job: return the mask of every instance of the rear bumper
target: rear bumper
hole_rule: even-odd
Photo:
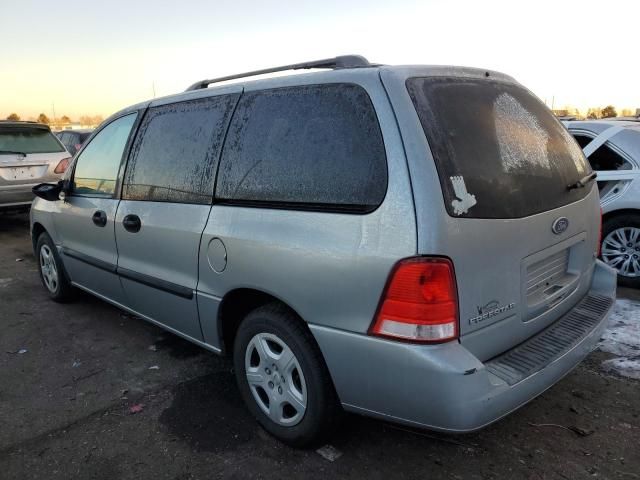
[[[32,191],[32,187],[36,185],[35,183],[32,184],[6,185],[0,186],[0,209],[10,207],[14,207],[24,205],[29,205],[35,197]]]
[[[532,340],[554,327],[559,328],[562,321],[574,321],[581,315],[585,315],[585,302],[590,298],[597,298],[600,308],[595,312],[590,312],[589,326],[581,330],[565,348],[555,352],[551,359],[520,376],[504,374],[505,364],[496,365],[496,361],[516,352],[519,346],[484,365],[458,342],[427,346],[401,343],[317,326],[310,326],[326,360],[338,394],[345,409],[400,423],[449,432],[466,432],[479,429],[505,416],[542,393],[567,374],[591,352],[602,335],[615,300],[616,277],[613,270],[598,261],[595,268],[591,289],[579,304]]]

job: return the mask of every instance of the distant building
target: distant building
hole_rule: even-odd
[[[51,123],[51,129],[56,132],[66,130],[90,129],[96,128],[96,125],[91,125],[85,124],[78,122],[70,122],[72,123],[61,124],[57,124]]]

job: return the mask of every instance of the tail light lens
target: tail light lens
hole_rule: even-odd
[[[369,333],[375,335],[417,342],[438,343],[458,339],[458,310],[454,271],[452,262],[446,258],[416,257],[401,261],[396,265],[391,273],[376,316]]]
[[[65,172],[69,165],[71,159],[72,158],[69,157],[62,159],[54,169],[54,173],[59,174],[61,174]]]

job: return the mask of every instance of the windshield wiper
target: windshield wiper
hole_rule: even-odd
[[[0,150],[0,154],[14,154],[21,155],[26,157],[27,154],[25,152],[8,150]]]
[[[567,188],[569,191],[574,189],[583,188],[587,186],[590,182],[596,179],[598,173],[594,172],[582,178],[576,182],[567,186]]]

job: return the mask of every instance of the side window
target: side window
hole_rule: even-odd
[[[131,130],[138,113],[131,113],[115,120],[105,127],[96,135],[77,159],[73,179],[73,192],[77,194],[108,196],[115,194],[115,185],[125,146]]]
[[[600,171],[623,170],[632,168],[631,164],[605,144],[596,149],[589,157],[588,160],[592,166],[593,170]],[[583,149],[594,139],[590,136],[578,134],[573,134],[574,137],[579,144]]]
[[[142,123],[131,154],[124,182],[123,199],[168,202],[206,204],[211,203],[213,192],[213,179],[226,128],[239,95],[224,95],[155,107],[149,110]]]
[[[374,210],[383,200],[387,186],[387,168],[385,151],[381,132],[371,99],[363,88],[352,84],[329,84],[281,88],[244,94],[240,101],[230,127],[221,161],[216,189],[216,198],[224,202],[285,208],[287,207],[319,210],[365,212]]]
[[[60,134],[59,139],[61,142],[65,147],[66,148],[68,148],[69,140],[69,134],[65,132],[65,133]]]
[[[62,137],[62,142],[67,149],[70,153],[75,153],[71,150],[73,143],[73,136],[75,136],[71,133],[64,133]]]

